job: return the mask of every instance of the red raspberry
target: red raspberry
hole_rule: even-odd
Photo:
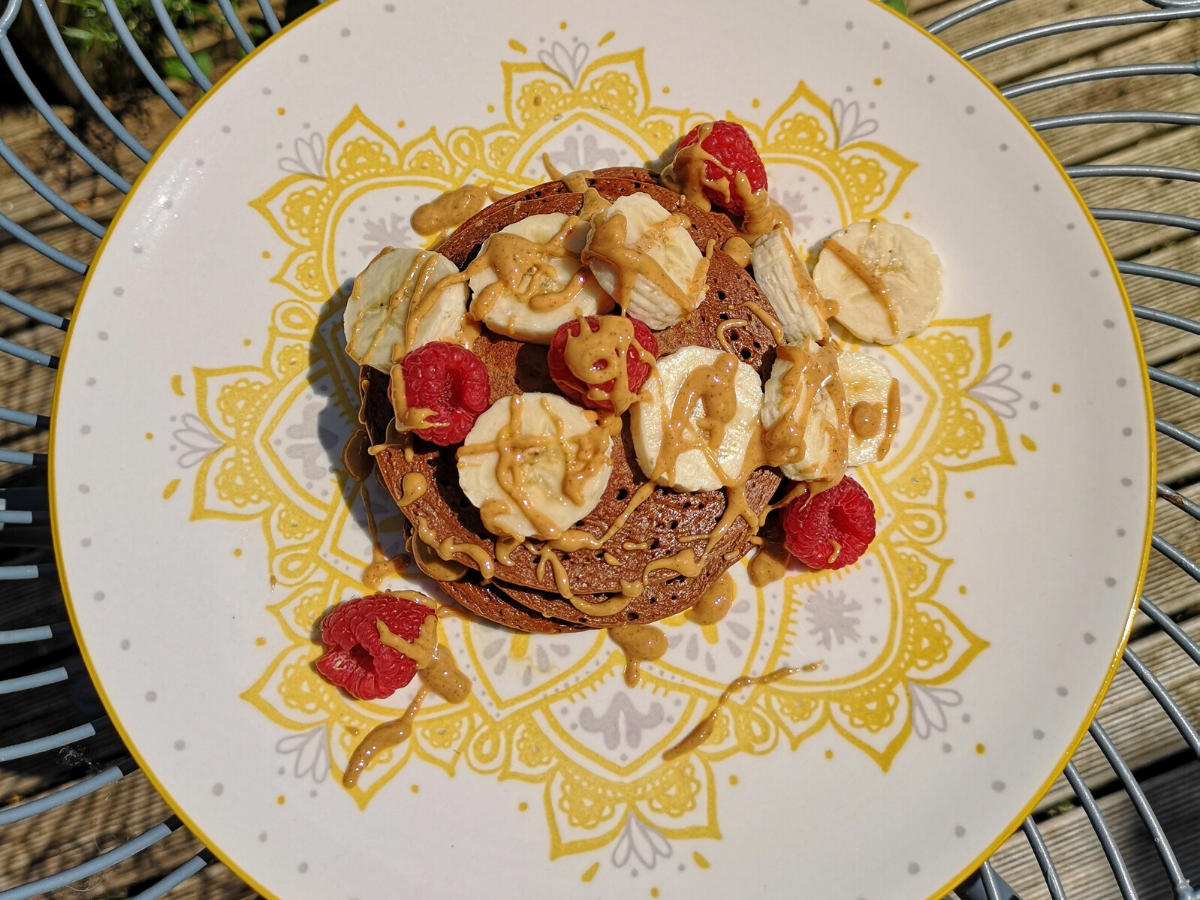
[[[706,161],[706,176],[709,181],[716,182],[723,178],[729,179],[730,196],[727,200],[720,191],[707,187],[703,188],[705,196],[714,204],[734,215],[743,215],[745,211],[742,200],[734,188],[734,172],[744,172],[753,193],[767,188],[766,170],[744,126],[723,120],[712,122],[711,131],[701,144],[701,148],[718,161]],[[679,149],[685,148],[697,142],[701,126],[697,126],[680,140]]]
[[[489,407],[490,389],[486,368],[480,359],[461,346],[442,342],[432,342],[411,351],[401,361],[405,390],[405,400],[410,409],[432,409],[435,413],[428,421],[437,426],[416,431],[419,436],[440,446],[462,443],[478,416]]]
[[[565,359],[565,348],[570,337],[578,337],[580,333],[580,323],[577,319],[565,323],[558,328],[550,344],[547,360],[550,375],[562,393],[575,402],[602,412],[615,412],[610,400],[595,400],[587,396],[589,387],[571,371]],[[641,390],[651,371],[650,367],[642,358],[632,343],[626,352],[626,366],[629,389],[634,394]],[[634,340],[648,353],[656,357],[658,353],[657,340],[647,325],[631,316],[626,318],[633,324]],[[591,386],[606,393],[615,388],[615,379]],[[599,331],[600,323],[598,317],[587,317],[586,321],[593,333]]]
[[[436,612],[421,604],[382,593],[342,603],[322,621],[321,638],[327,652],[314,663],[317,671],[327,680],[361,701],[382,699],[410,683],[417,671],[417,664],[413,659],[382,643],[377,627],[377,620],[382,620],[393,634],[410,642],[416,642],[424,619]]]
[[[782,516],[782,524],[786,534],[785,547],[803,563],[813,569],[819,570],[844,568],[857,561],[875,537],[876,525],[874,504],[862,486],[851,478],[845,477],[837,486],[810,498],[798,498],[785,509]]]

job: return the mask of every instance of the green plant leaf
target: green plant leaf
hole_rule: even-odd
[[[884,0],[884,5],[885,5],[895,10],[901,14],[907,17],[909,12],[906,0]]]
[[[206,52],[202,51],[193,55],[195,62],[207,79],[211,74],[214,66],[211,56]]]
[[[172,57],[163,60],[162,65],[164,72],[168,77],[175,78],[188,82],[192,81],[192,76],[181,60],[176,57]]]

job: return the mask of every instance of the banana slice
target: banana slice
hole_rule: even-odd
[[[832,347],[821,347],[810,339],[801,344],[781,347],[764,390],[761,419],[764,430],[764,449],[768,464],[778,465],[785,476],[794,481],[838,481],[844,472],[847,453],[844,402],[835,353]]]
[[[643,321],[653,330],[663,330],[685,319],[703,299],[706,290],[707,260],[696,246],[687,229],[685,216],[670,213],[647,193],[635,193],[616,199],[610,207],[594,216],[583,258],[600,284],[630,315]]]
[[[536,291],[530,296],[519,296],[507,283],[497,291],[488,292],[481,309],[472,309],[492,331],[524,341],[549,344],[559,326],[578,317],[602,314],[612,309],[613,301],[578,260],[591,226],[582,221],[567,237],[563,245],[566,255],[559,258],[545,253],[541,275],[531,272],[517,273],[520,291]],[[555,213],[532,216],[501,229],[501,233],[516,235],[542,247],[559,235],[568,221],[568,215]],[[486,288],[499,280],[496,269],[497,260],[471,277],[469,283],[473,296],[479,298]],[[487,256],[492,237],[480,248],[480,257]]]
[[[432,309],[421,317],[412,347],[406,345],[406,328],[415,297],[423,297],[439,280],[459,273],[453,263],[439,253],[405,248],[384,248],[356,279],[344,315],[344,329],[348,355],[360,364],[366,364],[388,374],[391,370],[394,351],[398,349],[397,358],[426,343],[441,340],[460,342],[459,338],[470,332],[466,327],[467,291],[465,285],[453,285],[442,290]]]
[[[941,263],[927,240],[904,226],[873,221],[856,223],[831,237],[824,246],[813,274],[816,286],[824,296],[837,304],[836,320],[861,340],[882,344],[892,344],[923,331],[937,313],[943,297],[943,272]]]
[[[658,360],[655,369],[643,388],[643,399],[631,409],[630,427],[637,458],[645,475],[658,483],[683,492],[717,490],[728,484],[744,481],[743,468],[751,439],[755,438],[764,395],[757,371],[730,354],[706,347],[686,346]]]
[[[829,307],[817,289],[804,263],[797,254],[790,231],[783,227],[779,227],[757,238],[752,247],[751,260],[755,281],[767,296],[777,314],[788,342],[802,344],[807,337],[822,343],[829,339],[830,332],[826,322]]]
[[[899,386],[884,364],[862,352],[844,352],[839,357],[839,369],[845,393],[848,413],[848,466],[861,466],[882,460],[887,454],[899,421]]]
[[[478,418],[457,454],[460,486],[470,501],[480,509],[483,524],[492,534],[547,539],[556,538],[595,509],[608,483],[612,471],[610,431],[591,414],[556,394],[530,393],[501,398]]]

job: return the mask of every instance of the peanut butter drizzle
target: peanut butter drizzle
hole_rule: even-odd
[[[734,329],[746,327],[750,324],[746,319],[731,319],[723,322],[717,329],[717,335],[718,341],[723,349],[728,353],[736,356],[737,350],[732,344],[728,336],[728,332]]]
[[[786,547],[780,541],[765,541],[756,550],[748,566],[749,579],[754,586],[763,587],[781,579],[786,572],[787,566],[790,560],[790,554]]]
[[[396,361],[391,368],[391,396],[393,408],[393,421],[390,426],[398,433],[421,430],[435,427],[436,423],[429,421],[437,414],[431,408],[415,407],[410,408],[407,403],[406,392],[402,365]]]
[[[442,560],[451,561],[457,553],[470,557],[478,568],[485,581],[490,581],[495,572],[495,561],[483,546],[471,543],[454,543],[450,536],[438,543],[437,536],[423,516],[418,516],[418,524],[416,536],[434,550]]]
[[[737,594],[736,584],[731,574],[726,572],[703,592],[699,601],[686,612],[686,617],[691,621],[701,626],[717,624],[725,618],[733,604]]]
[[[769,465],[799,464],[806,455],[805,439],[809,418],[818,393],[824,389],[834,402],[837,422],[830,434],[832,441],[830,456],[833,462],[833,475],[838,481],[843,474],[848,450],[847,418],[844,389],[838,375],[837,355],[834,348],[813,343],[811,350],[795,345],[781,345],[777,347],[778,357],[792,365],[784,375],[781,387],[784,403],[779,420],[763,436],[764,455]]]
[[[431,272],[436,263],[437,254],[429,251],[420,251],[414,257],[401,281],[400,287],[389,298],[387,306],[389,314],[406,298],[413,295],[414,285],[420,278],[422,272]],[[357,338],[369,310],[365,305],[354,322],[350,344]],[[380,327],[363,357],[365,359],[370,357],[376,350],[386,328]]]
[[[744,305],[771,333],[778,347],[785,345],[787,341],[780,322],[757,302],[747,301]]]
[[[800,667],[791,667],[781,668],[760,676],[746,676],[740,677],[731,682],[719,697],[713,710],[682,739],[678,743],[664,751],[661,757],[666,762],[684,755],[698,748],[710,738],[714,729],[720,710],[737,691],[752,685],[765,685],[799,673],[815,671],[823,662],[816,662]]]
[[[850,409],[849,422],[851,431],[858,437],[865,440],[873,438],[880,434],[884,427],[883,417],[885,410],[884,404],[868,401],[859,401]]]
[[[564,435],[564,422],[543,399],[543,407],[555,427],[555,436],[522,434],[520,429],[525,400],[524,395],[517,394],[509,396],[509,418],[491,442],[461,446],[457,452],[457,458],[496,452],[497,458],[495,473],[497,482],[505,493],[527,518],[540,537],[550,540],[563,536],[562,530],[531,501],[524,487],[523,454],[545,449],[555,442],[564,455],[565,465],[562,486],[563,494],[576,505],[582,505],[584,485],[601,471],[610,457],[611,437],[620,426],[620,418],[607,417],[583,434],[569,438]],[[490,500],[481,511],[486,527],[493,533],[503,533],[494,520],[509,510],[503,501],[497,501],[489,507]]]
[[[456,666],[447,647],[438,642],[437,615],[425,617],[416,642],[409,642],[392,633],[384,622],[377,620],[376,624],[381,642],[412,658],[417,664],[421,685],[402,716],[373,728],[353,751],[343,777],[343,785],[348,788],[355,787],[359,778],[377,754],[401,743],[410,736],[416,715],[429,692],[437,694],[451,704],[464,701],[471,691],[471,682]],[[414,592],[404,592],[397,595],[405,599],[420,598],[419,602],[437,609],[428,598]]]
[[[443,560],[438,554],[437,550],[421,539],[418,534],[414,533],[409,536],[408,548],[418,568],[428,576],[437,581],[446,582],[454,582],[462,579],[467,574],[467,566],[454,560]]]
[[[584,193],[582,205],[578,217],[583,220],[590,222],[593,216],[598,213],[611,207],[611,202],[604,198],[593,188],[589,188]]]
[[[361,482],[367,479],[373,470],[375,463],[374,458],[369,454],[370,440],[365,429],[359,427],[348,437],[343,446],[341,454],[341,461],[343,468],[351,479],[357,482]]]
[[[446,230],[456,228],[480,211],[493,199],[492,192],[493,184],[483,185],[465,185],[457,189],[445,192],[433,200],[416,208],[413,212],[410,220],[413,230],[423,236],[430,236]]]
[[[406,326],[406,344],[412,346],[421,319],[433,308],[441,294],[451,286],[467,282],[490,267],[498,279],[478,293],[472,301],[469,313],[474,320],[481,321],[507,289],[521,302],[538,312],[555,310],[569,303],[579,294],[590,275],[582,268],[563,289],[543,292],[546,283],[556,283],[558,275],[550,260],[572,256],[563,246],[573,233],[585,221],[579,216],[570,216],[557,233],[546,244],[539,244],[509,232],[497,232],[489,237],[486,248],[462,272],[442,278],[426,291],[415,295]]]
[[[404,475],[401,482],[401,497],[397,504],[401,509],[407,507],[423,497],[428,488],[428,482],[424,474],[417,472],[409,472]]]
[[[588,386],[587,395],[592,400],[611,403],[617,415],[626,412],[640,396],[630,390],[628,375],[628,355],[631,348],[645,362],[653,368],[655,358],[637,343],[632,322],[627,317],[610,315],[594,318],[598,330],[592,331],[587,319],[581,316],[578,320],[579,334],[573,335],[569,332],[563,352],[565,362],[573,374]],[[613,381],[612,387],[606,390],[600,386]]]
[[[400,744],[410,736],[415,717],[430,689],[423,684],[415,694],[403,715],[396,719],[384,723],[373,728],[357,746],[351,755],[343,779],[343,787],[350,789],[356,787],[359,778],[377,754]]]
[[[609,628],[607,632],[609,637],[625,654],[624,680],[628,687],[634,688],[640,681],[640,662],[659,660],[666,652],[668,648],[666,636],[662,630],[652,625],[631,624]]]
[[[694,308],[700,292],[706,281],[709,259],[707,255],[699,263],[686,289],[681,288],[647,252],[653,241],[658,240],[668,229],[677,225],[688,226],[688,220],[680,214],[673,214],[652,228],[645,231],[633,247],[626,246],[628,224],[625,215],[616,213],[592,220],[592,233],[587,247],[581,255],[581,260],[586,267],[594,258],[611,264],[616,270],[616,290],[614,298],[623,310],[629,306],[636,277],[642,276],[651,282],[682,310],[686,319]]]
[[[817,287],[805,263],[799,256],[792,244],[785,234],[782,241],[790,260],[794,277],[802,295],[805,301],[819,312],[823,319],[827,320],[837,314],[838,308],[836,301],[825,298]],[[827,327],[823,327],[822,333],[818,339],[822,344],[831,336]]]
[[[888,392],[886,415],[886,431],[877,451],[877,461],[882,461],[889,452],[898,428],[900,416],[900,396],[899,383],[897,379],[892,379]]]
[[[740,267],[745,268],[750,264],[751,258],[751,247],[745,238],[739,235],[735,235],[725,241],[721,248],[724,252],[734,260]]]
[[[369,440],[365,429],[355,429],[343,445],[341,460],[344,469],[349,477],[358,484],[360,497],[364,506],[372,549],[372,562],[365,568],[361,581],[371,589],[378,590],[386,578],[392,575],[401,575],[409,562],[403,553],[391,558],[386,556],[380,544],[369,492],[365,482],[374,468],[374,460],[370,452]]]
[[[360,496],[363,503],[372,544],[372,562],[365,568],[362,578],[362,583],[373,590],[378,590],[386,578],[401,575],[408,566],[408,560],[403,553],[390,558],[384,552],[378,538],[378,531],[366,482],[359,481]]]
[[[712,190],[719,194],[728,206],[734,194],[741,200],[745,211],[742,228],[743,234],[751,239],[768,232],[778,224],[791,225],[790,216],[782,207],[770,200],[766,190],[753,191],[745,174],[730,169],[701,146],[711,133],[714,123],[706,122],[699,126],[696,142],[677,151],[671,164],[662,173],[663,183],[672,189],[677,190],[689,201],[705,210],[710,210],[712,205],[704,189]],[[708,169],[710,162],[723,173],[716,179],[708,178]]]
[[[834,239],[830,238],[824,241],[822,247],[831,251],[870,292],[886,311],[890,328],[893,334],[899,334],[899,325],[894,305],[887,285],[858,255]]]

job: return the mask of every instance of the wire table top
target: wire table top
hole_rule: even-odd
[[[1190,128],[1200,124],[1200,112],[1188,111],[1190,79],[1200,73],[1200,0],[1097,0],[1036,4],[1019,0],[913,2],[916,18],[991,78],[1046,138],[1086,196],[1125,277],[1146,346],[1159,438],[1159,514],[1140,620],[1105,704],[1063,776],[1017,834],[954,893],[970,900],[1080,896],[1197,898],[1188,878],[1200,878],[1200,817],[1195,814],[1200,735],[1193,720],[1200,711],[1200,592],[1200,529],[1200,410],[1200,299],[1200,218],[1187,215],[1200,168]],[[45,478],[48,390],[30,408],[0,407],[0,462],[9,474],[0,490],[0,646],[0,859],[45,844],[44,831],[63,827],[73,809],[88,817],[97,838],[58,859],[0,863],[0,900],[105,889],[113,873],[127,872],[104,895],[153,900],[175,889],[212,893],[197,885],[221,865],[169,814],[145,828],[125,828],[115,789],[137,780],[137,764],[123,751],[86,679],[56,590]],[[150,0],[154,24],[164,43],[159,53],[137,36],[115,0],[98,0],[122,63],[131,66],[143,95],[158,99],[163,128],[138,128],[85,73],[87,53],[72,55],[59,10],[43,0],[9,0],[0,19],[0,50],[9,77],[31,105],[62,169],[88,176],[94,197],[80,196],[55,168],[29,154],[30,141],[0,139],[0,155],[22,193],[0,189],[1,246],[24,254],[3,270],[0,381],[46,385],[59,360],[46,336],[67,330],[67,306],[37,301],[45,289],[20,266],[60,269],[73,294],[111,215],[164,132],[213,81],[214,67],[175,7]],[[217,0],[221,26],[235,50],[245,54],[281,28],[278,10],[262,0],[235,9],[231,0]],[[45,43],[58,65],[56,84],[47,84],[23,48],[32,34]],[[68,772],[51,785],[19,774],[54,755]],[[1018,48],[1053,45],[1033,66]],[[1165,108],[1123,108],[1127,94]],[[72,94],[77,116],[59,106],[53,93]],[[248,893],[229,876],[219,891]],[[1115,34],[1125,35],[1119,49],[1105,50]],[[1140,81],[1155,85],[1151,93],[1130,88]]]

